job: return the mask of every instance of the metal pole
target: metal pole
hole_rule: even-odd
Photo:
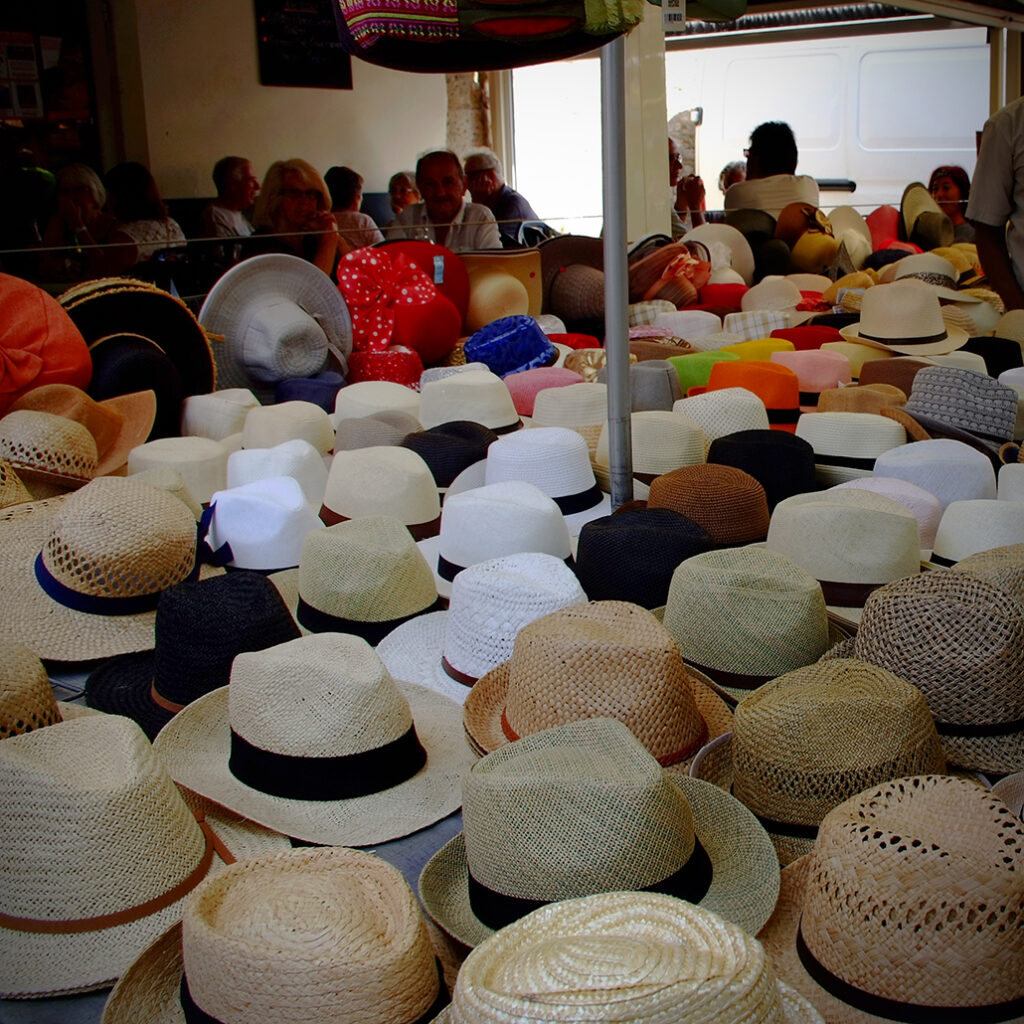
[[[602,118],[603,206],[603,253],[604,257],[606,350],[611,504],[616,507],[633,498],[630,418],[631,404],[628,353],[628,278],[626,248],[625,92],[625,39],[621,36],[602,46],[600,55]]]

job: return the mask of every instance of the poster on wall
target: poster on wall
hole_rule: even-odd
[[[331,0],[254,0],[256,21],[260,84],[267,86],[289,86],[352,89],[351,59],[343,50],[339,41]]]
[[[40,75],[36,52],[35,39],[32,33],[24,32],[2,31],[0,35],[0,117],[39,118],[43,116],[43,106],[40,85]]]

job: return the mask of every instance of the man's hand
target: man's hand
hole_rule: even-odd
[[[675,209],[681,213],[688,211],[702,211],[705,207],[706,190],[702,179],[696,175],[688,175],[681,180],[676,187],[676,196]]]

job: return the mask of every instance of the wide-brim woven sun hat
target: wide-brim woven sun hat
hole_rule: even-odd
[[[663,765],[684,773],[692,757],[706,741],[731,730],[731,713],[723,699],[702,679],[688,672],[672,635],[648,610],[622,601],[602,601],[562,608],[521,628],[515,639],[511,657],[475,682],[465,704],[464,723],[467,734],[479,750],[489,753],[515,740],[560,724],[607,715],[623,721]],[[646,679],[644,687],[636,687],[636,678]]]
[[[396,683],[364,639],[341,633],[313,634],[264,651],[240,654],[234,661],[230,686],[214,691],[184,708],[159,734],[153,746],[176,782],[277,831],[311,843],[360,846],[401,837],[434,823],[459,808],[461,775],[475,758],[462,736],[461,708],[436,693],[408,683]],[[298,771],[284,774],[280,767],[291,758],[303,759]],[[392,742],[403,750],[385,758],[379,751]]]
[[[346,302],[332,280],[307,261],[288,254],[265,254],[243,260],[220,277],[207,294],[197,319],[209,333],[225,337],[217,346],[218,380],[221,388],[244,387],[271,391],[275,383],[289,378],[314,376],[333,360],[344,375],[352,348],[352,325]]]
[[[293,850],[236,864],[204,883],[186,905],[182,923],[167,931],[131,965],[111,994],[103,1013],[103,1024],[178,1024],[197,1019],[270,1024],[301,1012],[306,1020],[336,1021],[340,1024],[408,1024],[428,1020],[448,1001],[447,990],[441,985],[425,925],[411,889],[396,869],[371,854],[343,848]],[[293,983],[301,976],[301,992]]]
[[[477,946],[496,930],[544,903],[602,892],[649,889],[684,897],[754,933],[769,916],[776,899],[777,860],[765,831],[741,804],[718,787],[664,771],[623,724],[609,718],[594,718],[550,729],[514,744],[479,761],[464,779],[464,829],[429,860],[420,875],[419,894],[427,913],[442,930],[468,947]]]
[[[952,567],[955,571],[969,573],[980,577],[1007,591],[1020,600],[1024,601],[1024,544],[1016,544],[1010,546],[986,550],[967,557]]]
[[[0,457],[0,510],[19,504],[33,500],[33,496],[12,466],[6,459]]]
[[[454,1024],[506,1024],[527,1018],[540,1024],[565,1020],[585,1005],[588,1015],[635,1024],[667,1019],[681,1024],[710,1020],[727,1024],[754,1019],[777,1021],[781,1024],[810,1024],[822,1021],[809,1002],[775,978],[762,948],[746,933],[714,913],[659,893],[610,893],[578,898],[541,908],[486,940],[470,954],[460,971],[450,1006],[436,1020]]]
[[[1022,898],[1019,878],[1024,850],[1024,826],[998,798],[969,781],[941,776],[917,776],[871,788],[837,807],[823,821],[814,852],[785,869],[778,907],[759,937],[779,977],[809,999],[830,1023],[875,1024],[895,1020],[939,1020],[941,1015],[967,1020],[997,1020],[1015,1024],[1022,1022],[1021,932],[1011,922],[1020,918]]]
[[[95,439],[81,423],[50,413],[24,409],[7,413],[0,421],[0,454],[16,471],[37,500],[53,497],[82,487],[96,476],[98,458]]]
[[[155,607],[161,592],[174,584],[223,572],[197,562],[196,521],[187,506],[174,495],[131,478],[101,477],[66,498],[15,505],[0,513],[0,562],[6,579],[0,603],[0,637],[21,641],[44,660],[75,662],[104,658],[153,648]]]
[[[200,825],[137,726],[123,717],[91,714],[0,741],[0,771],[6,808],[0,828],[0,847],[5,865],[5,882],[0,898],[0,996],[28,998],[87,991],[111,984],[155,937],[180,917],[185,898],[220,861],[285,848],[286,840],[262,830],[221,829],[215,807],[210,809],[210,821]]]
[[[814,450],[816,478],[821,486],[828,487],[856,478],[871,475],[878,456],[907,443],[906,431],[899,422],[873,413],[861,412],[814,412],[802,414],[796,424],[796,435],[811,444]]]
[[[1024,770],[1005,776],[993,785],[992,792],[1009,807],[1018,818],[1024,819]]]

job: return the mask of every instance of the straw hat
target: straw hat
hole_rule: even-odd
[[[896,387],[907,396],[911,393],[914,379],[920,370],[936,364],[933,358],[927,358],[905,355],[879,360],[871,360],[861,370],[860,385],[875,385],[884,384]]]
[[[713,1020],[722,1024],[737,1024],[756,1019],[792,1024],[822,1021],[813,1007],[786,985],[776,981],[763,950],[749,935],[716,914],[659,893],[607,893],[565,901],[536,910],[487,939],[465,959],[453,992],[451,1005],[436,1019],[447,1024],[505,1024],[526,1018],[541,1024],[570,1019],[582,1003],[590,1015],[636,1024],[665,1020],[686,1024]]]
[[[561,367],[539,367],[511,374],[504,381],[511,395],[517,412],[522,416],[532,416],[537,395],[543,390],[550,388],[560,388],[584,382],[582,376],[574,371]]]
[[[488,371],[465,371],[423,385],[420,397],[419,420],[426,429],[453,420],[468,420],[482,424],[500,434],[518,429],[522,424],[507,388],[498,376]]]
[[[822,391],[818,396],[817,412],[839,412],[880,414],[882,409],[889,406],[905,404],[907,395],[897,387],[887,384],[856,384],[829,388]]]
[[[683,467],[658,477],[651,484],[648,499],[648,508],[669,508],[696,522],[709,533],[715,545],[727,546],[763,540],[768,530],[769,515],[765,490],[751,475],[731,466],[702,464]]]
[[[769,512],[784,498],[816,488],[815,476],[814,451],[810,444],[802,438],[784,431],[770,430],[743,430],[716,438],[708,447],[707,460],[710,464],[730,466],[749,474],[764,488]]]
[[[532,419],[533,425],[540,427],[563,427],[571,429],[583,436],[590,451],[595,452],[602,427],[607,418],[607,385],[600,383],[591,382],[540,392],[536,397]]]
[[[768,275],[755,285],[746,291],[741,300],[741,311],[748,312],[765,310],[789,313],[791,326],[797,326],[814,315],[814,310],[797,311],[797,308],[804,300],[800,290],[794,282],[782,276]]]
[[[23,409],[51,413],[82,424],[91,434],[96,444],[97,458],[95,475],[105,475],[121,468],[128,459],[128,453],[135,447],[145,442],[153,425],[156,413],[156,395],[151,391],[143,391],[96,402],[84,391],[69,384],[50,384],[38,387],[24,394],[9,406],[11,412]]]
[[[202,504],[209,503],[214,493],[227,487],[228,448],[220,442],[204,437],[175,437],[157,439],[133,448],[127,459],[127,474],[131,475],[155,468],[168,468],[178,472],[191,493]]]
[[[1020,1022],[1024,983],[1021,976],[1021,934],[1015,923],[1021,915],[1020,871],[1024,865],[1024,828],[999,799],[969,781],[943,776],[919,776],[891,781],[849,799],[824,818],[813,853],[784,871],[780,904],[759,937],[779,976],[811,1000],[827,1020],[836,1024],[869,1024],[892,1020],[953,1018]]]
[[[1024,731],[1020,719],[1020,680],[1024,675],[1024,611],[1012,593],[983,578],[962,572],[940,571],[904,578],[880,589],[867,600],[853,647],[853,656],[888,669],[922,690],[935,718],[948,761],[960,767],[999,774],[1016,770],[1024,760]]]
[[[399,871],[372,854],[341,848],[290,850],[236,864],[203,883],[186,904],[182,922],[167,932],[135,961],[116,986],[104,1010],[103,1024],[180,1024],[195,1019],[271,1024],[302,1014],[303,1019],[352,1024],[409,1024],[428,1019],[447,1002],[447,991],[440,984],[426,926],[411,890]]]
[[[1018,818],[1024,819],[1024,771],[1007,775],[993,786],[992,793],[1007,805]]]
[[[970,555],[956,563],[952,568],[956,571],[970,573],[980,577],[1011,593],[1020,600],[1024,600],[1024,545],[1016,544],[1008,546],[993,548]]]
[[[900,423],[877,414],[864,412],[816,412],[802,414],[796,424],[796,435],[811,444],[815,454],[816,477],[821,485],[828,486],[871,474],[878,458],[885,453],[906,444],[906,431]]]
[[[10,506],[34,500],[32,495],[11,465],[6,459],[0,458],[0,510],[5,509]]]
[[[782,337],[773,336],[734,342],[723,347],[719,351],[735,355],[740,359],[745,361],[766,362],[770,360],[772,354],[779,351],[794,351],[793,343]]]
[[[712,365],[707,387],[709,391],[738,387],[751,391],[765,404],[770,429],[794,432],[800,413],[800,385],[798,375],[787,367],[773,362],[756,360],[746,360],[742,358],[736,362],[719,362]]]
[[[396,683],[366,641],[348,634],[321,632],[261,651],[241,654],[234,659],[230,686],[214,691],[185,707],[159,734],[153,746],[176,781],[194,791],[260,823],[308,842],[333,845],[365,845],[394,839],[430,825],[459,807],[459,779],[474,757],[461,736],[460,708],[436,693],[405,683]]]
[[[769,430],[770,424],[764,403],[759,397],[743,387],[731,387],[707,392],[684,398],[673,404],[672,412],[684,415],[699,424],[704,432],[706,449],[717,438],[740,431],[753,430]]]
[[[314,508],[319,508],[322,503],[327,481],[328,471],[322,456],[307,440],[296,438],[265,449],[247,448],[232,452],[227,458],[226,479],[219,489],[226,487],[230,489],[270,478],[284,476],[292,477],[299,483],[306,502]]]
[[[993,465],[988,457],[963,442],[944,438],[913,442],[881,454],[875,461],[874,475],[900,478],[916,484],[935,495],[944,508],[953,501],[996,497],[996,477]]]
[[[561,609],[527,625],[517,635],[510,659],[479,679],[466,700],[464,722],[467,734],[481,751],[488,752],[558,724],[607,715],[623,721],[664,766],[682,770],[705,741],[730,730],[731,715],[724,701],[687,672],[674,639],[649,611],[625,602],[603,601]],[[646,680],[642,689],[635,686],[637,677]]]
[[[65,721],[93,714],[90,710],[79,705],[56,700],[48,675],[40,660],[26,646],[14,641],[0,639],[0,741]]]
[[[373,646],[395,628],[413,617],[438,610],[440,604],[430,569],[408,531],[396,518],[382,516],[355,518],[305,536],[298,569],[275,575],[274,582],[284,595],[303,633],[341,632],[360,636]]]
[[[214,866],[214,849],[224,860],[282,848],[287,840],[258,832],[222,828],[214,808],[207,823],[198,823],[137,725],[119,716],[89,715],[0,741],[0,788],[7,805],[0,821],[0,852],[7,877],[0,898],[0,956],[4,965],[0,993],[4,997],[36,997],[86,991],[110,985],[148,944],[181,916],[184,899]]]
[[[466,946],[476,946],[498,929],[545,903],[602,892],[653,889],[680,897],[714,911],[751,932],[757,929],[774,907],[778,865],[766,833],[736,800],[712,785],[663,771],[624,724],[608,718],[594,718],[548,729],[485,757],[470,769],[463,781],[463,830],[428,861],[419,879],[419,894],[428,914],[440,928]]]
[[[830,626],[819,582],[786,556],[756,546],[705,552],[689,558],[675,567],[667,597],[663,622],[676,641],[686,663],[703,674],[732,705],[775,677],[816,661],[840,637]]]
[[[848,358],[842,354],[818,349],[799,351],[776,351],[771,354],[770,361],[785,366],[797,375],[800,389],[799,397],[802,411],[812,411],[818,407],[821,393],[826,390],[839,388],[851,383],[851,366]]]
[[[231,388],[217,391],[207,394],[189,396],[182,402],[181,423],[181,433],[185,436],[200,436],[220,441],[242,431],[247,412],[260,403],[254,394],[246,388]]]
[[[856,489],[832,489],[821,492],[794,496],[779,503],[773,513],[767,537],[767,547],[790,558],[818,580],[829,609],[849,621],[858,621],[868,595],[882,585],[920,571],[920,535],[916,517],[905,506],[880,494]]]
[[[6,579],[0,605],[0,636],[27,644],[43,660],[77,661],[108,657],[153,648],[154,610],[161,591],[198,574],[195,518],[175,495],[130,478],[102,477],[64,499],[16,505],[0,513],[0,566]]]
[[[649,360],[629,364],[629,375],[631,406],[632,411],[671,410],[673,402],[682,397],[678,376],[673,366],[666,360]],[[597,382],[607,384],[608,369],[606,364],[600,370],[597,377]]]
[[[722,331],[722,319],[713,313],[703,310],[690,309],[678,310],[674,309],[658,312],[653,321],[655,326],[663,327],[670,331],[672,336],[690,341],[691,339]]]
[[[631,439],[633,476],[648,485],[654,477],[681,467],[704,462],[704,435],[700,425],[683,415],[668,411],[649,410],[631,413]],[[610,463],[608,422],[601,429],[594,461],[596,465],[604,468],[607,475]]]
[[[988,499],[951,502],[943,512],[935,537],[930,562],[935,565],[948,567],[972,555],[995,548],[1002,548],[1024,542],[1024,502]]]
[[[306,440],[322,454],[330,452],[334,446],[334,429],[329,415],[320,407],[310,402],[295,401],[269,406],[259,406],[249,410],[246,416],[242,434],[242,447],[262,449],[273,447],[281,443],[298,438]]]
[[[946,326],[943,321],[938,297],[928,289],[909,282],[895,282],[891,284],[874,286],[865,293],[859,322],[839,329],[845,339],[885,351],[923,356],[948,353],[962,347],[969,335],[964,329]]]
[[[822,817],[837,804],[864,789],[902,775],[945,771],[945,760],[936,727],[921,691],[889,671],[853,658],[832,658],[794,670],[765,684],[737,705],[731,742],[731,765],[724,773],[709,773],[696,761],[691,774],[726,787],[757,816],[772,837],[783,865],[810,851]]]
[[[923,250],[952,245],[954,240],[953,226],[948,216],[943,212],[924,184],[914,181],[906,186],[900,203],[900,215],[901,239],[906,239],[919,246]]]
[[[651,325],[656,323],[658,317],[662,314],[673,314],[676,310],[675,304],[664,299],[653,299],[630,303],[627,308],[628,316],[628,327],[633,327]]]
[[[826,341],[821,344],[820,348],[825,351],[837,352],[847,357],[851,366],[851,375],[854,380],[858,380],[863,372],[865,366],[877,361],[893,358],[893,353],[865,344],[847,339],[837,341]]]
[[[378,644],[376,651],[392,675],[442,693],[462,704],[475,681],[511,658],[514,640],[520,629],[539,618],[566,606],[586,603],[587,597],[569,566],[552,555],[535,552],[523,552],[473,564],[458,574],[453,582],[448,610],[422,615],[397,627]]]
[[[263,254],[239,262],[218,279],[204,301],[198,319],[208,332],[225,336],[217,351],[219,378],[222,387],[270,387],[284,379],[314,376],[333,358],[344,374],[352,347],[352,324],[345,301],[334,282],[306,260],[287,254]]]
[[[45,498],[82,487],[96,476],[98,457],[95,440],[86,427],[75,421],[51,413],[31,410],[21,410],[7,413],[0,421],[0,456],[9,462],[37,498]]]
[[[687,396],[691,388],[706,388],[713,365],[720,361],[737,361],[740,357],[732,352],[718,350],[710,352],[694,352],[682,355],[671,356],[668,360],[675,369],[679,378],[681,392]]]
[[[382,412],[402,411],[407,413],[418,420],[419,408],[419,395],[411,389],[390,381],[364,381],[343,387],[337,394],[332,422],[336,428],[345,419],[356,419]]]
[[[918,521],[922,559],[926,559],[930,556],[943,510],[941,504],[935,495],[911,482],[894,477],[872,476],[862,477],[836,485],[839,488],[851,488],[871,491],[896,501],[913,513]]]
[[[109,659],[91,672],[86,682],[86,700],[92,709],[133,718],[151,740],[177,712],[197,698],[228,683],[233,657],[244,651],[260,650],[299,637],[299,630],[275,586],[260,573],[240,571],[205,580],[179,584],[160,594],[155,621],[155,650]]]

